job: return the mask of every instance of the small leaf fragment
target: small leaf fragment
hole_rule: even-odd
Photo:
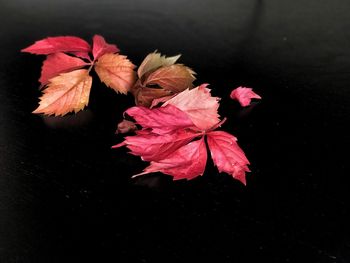
[[[119,123],[118,122],[116,134],[122,134],[131,132],[137,130],[137,128],[134,122],[126,120],[124,120]]]
[[[237,88],[233,90],[232,91],[230,95],[231,98],[237,100],[241,105],[243,107],[249,106],[251,102],[251,99],[261,99],[261,96],[260,96],[254,92],[253,92],[252,88],[249,88],[240,86],[240,87]]]

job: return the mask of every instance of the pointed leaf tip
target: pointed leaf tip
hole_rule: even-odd
[[[102,56],[108,53],[115,53],[120,51],[118,47],[116,45],[112,44],[108,44],[102,36],[98,35],[94,35],[93,40],[93,47],[92,51],[94,59],[96,60],[100,58]]]

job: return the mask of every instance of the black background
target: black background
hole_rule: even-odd
[[[154,262],[158,260],[165,262],[263,262],[350,262],[349,195],[348,170],[349,131],[345,127],[349,123],[350,75],[350,2],[346,0],[320,1],[243,0],[227,1],[189,0],[169,1],[80,1],[2,0],[0,12],[1,39],[0,90],[0,262]],[[95,33],[103,35],[108,42],[116,44],[137,66],[148,53],[157,49],[167,55],[183,54],[180,61],[198,72],[196,84],[209,82],[214,95],[222,97],[220,113],[229,119],[222,128],[237,136],[252,164],[247,187],[225,174],[219,174],[210,161],[203,177],[190,181],[172,181],[171,177],[155,174],[132,180],[131,175],[139,172],[147,165],[138,158],[127,154],[125,149],[111,150],[110,146],[123,139],[113,134],[124,110],[133,104],[133,97],[116,94],[94,78],[89,107],[85,111],[62,118],[44,117],[31,114],[38,104],[38,80],[43,57],[20,53],[19,50],[46,36],[74,35],[90,40]],[[228,97],[231,90],[238,85],[251,86],[263,97],[262,101],[244,109]]]

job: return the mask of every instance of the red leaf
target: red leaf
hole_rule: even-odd
[[[61,52],[89,52],[91,49],[90,45],[84,40],[80,38],[72,36],[61,36],[57,37],[50,37],[37,41],[32,45],[26,48],[21,50],[22,52],[26,52],[39,55],[47,55],[52,53]]]
[[[78,51],[76,52],[68,52],[71,54],[76,56],[80,58],[87,59],[89,61],[91,61],[91,59],[88,52],[82,52]]]
[[[237,88],[233,90],[232,91],[230,95],[231,98],[236,100],[240,103],[242,107],[249,106],[251,102],[251,99],[261,99],[261,97],[259,95],[252,91],[252,88],[249,88],[240,86],[240,87]]]
[[[106,43],[104,38],[103,37],[99,35],[95,35],[93,38],[93,47],[92,51],[94,58],[94,60],[96,60],[102,56],[107,53],[115,53],[119,51],[118,47],[115,45]]]
[[[164,134],[173,131],[177,129],[189,128],[194,127],[193,122],[188,118],[187,114],[183,112],[176,107],[171,105],[165,107],[149,109],[145,107],[141,106],[136,106],[128,109],[125,113],[134,118],[138,124],[140,124],[144,129],[151,128],[153,133]]]
[[[141,156],[142,160],[147,161],[158,161],[164,159],[171,154],[180,147],[190,142],[196,137],[202,135],[199,133],[195,133],[194,131],[182,129],[180,129],[173,132],[162,135],[156,134],[148,130],[144,130],[140,133],[134,136],[126,136],[124,142],[112,147],[117,148],[125,145],[131,150],[131,154],[138,156]]]
[[[244,184],[246,184],[245,172],[249,172],[250,171],[248,167],[249,162],[244,153],[237,143],[237,138],[230,134],[226,132],[222,131],[212,131],[207,134],[207,140],[208,144],[214,164],[218,167],[219,172],[225,172],[232,175],[236,179],[240,181]]]
[[[75,57],[70,56],[60,52],[57,53],[51,54],[50,54],[44,62],[42,67],[41,76],[39,80],[43,86],[44,85],[48,82],[48,80],[56,76],[60,73],[66,72],[81,68],[82,67],[87,65],[89,64],[80,59]]]
[[[196,126],[201,130],[207,130],[211,128],[219,122],[220,122],[218,111],[219,103],[218,104],[219,98],[210,96],[210,89],[206,88],[207,84],[203,84],[191,90],[187,89],[167,101],[163,106],[170,105],[176,106],[179,109],[186,113]]]
[[[157,161],[152,161],[148,167],[144,169],[144,172],[134,176],[136,176],[156,172],[161,172],[173,176],[173,180],[185,179],[189,180],[203,174],[204,172],[207,160],[207,154],[205,142],[203,137],[200,139],[192,142],[186,145],[179,148],[164,159]]]

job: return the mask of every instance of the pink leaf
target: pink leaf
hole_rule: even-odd
[[[52,53],[61,52],[76,52],[74,51],[83,52],[89,52],[91,49],[90,45],[84,40],[80,38],[72,36],[60,36],[58,37],[50,37],[37,41],[32,45],[26,48],[21,50],[22,52],[26,52],[39,55],[47,55]]]
[[[163,106],[170,105],[176,106],[179,109],[188,115],[188,116],[193,122],[195,126],[202,130],[208,130],[219,122],[220,122],[218,111],[219,103],[218,104],[219,98],[210,96],[210,89],[206,88],[208,84],[203,84],[193,89],[187,89],[180,93],[163,104]]]
[[[128,109],[125,113],[134,118],[137,123],[141,125],[144,129],[151,128],[153,133],[164,134],[172,131],[178,129],[188,128],[193,127],[193,122],[189,118],[186,113],[183,112],[176,107],[171,105],[165,107],[149,109],[145,107],[141,106],[136,106]]]
[[[93,47],[92,52],[95,60],[107,53],[115,53],[119,51],[118,47],[115,45],[106,43],[104,38],[103,37],[99,35],[95,35],[93,38]]]
[[[244,153],[237,143],[237,138],[230,134],[226,132],[222,131],[212,131],[207,134],[207,140],[208,144],[214,164],[218,167],[219,172],[225,172],[232,175],[236,179],[240,181],[244,184],[246,184],[245,172],[249,172],[250,171],[248,167],[249,162]]]
[[[232,91],[230,95],[231,98],[237,100],[241,105],[243,107],[250,105],[251,101],[251,99],[261,99],[261,97],[259,95],[252,91],[252,88],[249,88],[240,86],[240,87],[237,88],[233,90]]]
[[[89,64],[80,59],[75,57],[70,56],[60,52],[57,53],[51,54],[50,54],[44,62],[42,67],[41,76],[39,80],[42,85],[45,85],[48,81],[50,79],[57,76],[57,75],[61,73],[70,71],[81,68],[82,67],[87,65]]]
[[[194,131],[182,129],[180,129],[173,132],[162,135],[157,134],[153,133],[148,130],[144,130],[140,133],[134,136],[129,136],[125,137],[125,141],[121,144],[116,145],[112,148],[117,148],[125,145],[131,150],[131,154],[138,156],[141,156],[142,160],[147,161],[158,161],[164,159],[171,154],[180,147],[188,143],[196,137],[202,135],[199,133],[195,133]]]
[[[148,167],[144,169],[144,172],[134,176],[136,176],[156,172],[161,172],[173,176],[173,180],[185,179],[189,180],[203,174],[204,172],[207,160],[207,154],[205,142],[203,136],[201,139],[191,142],[188,144],[179,148],[164,159],[157,161],[152,161]]]

